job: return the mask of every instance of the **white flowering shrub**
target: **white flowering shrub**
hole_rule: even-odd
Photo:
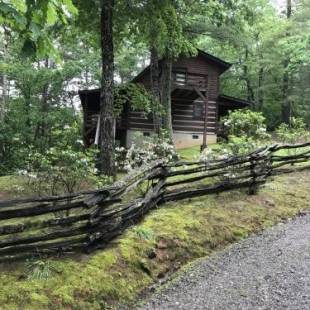
[[[256,112],[249,110],[238,110],[234,111],[230,111],[228,115],[221,119],[221,124],[222,130],[227,138],[225,146],[229,151],[231,155],[239,155],[248,153],[252,151],[263,143],[266,143],[270,138],[270,134],[267,133],[267,129],[265,123],[265,118],[260,112]]]
[[[271,136],[267,133],[267,129],[265,123],[265,118],[261,112],[256,112],[249,110],[237,110],[233,111],[230,111],[228,115],[221,119],[221,122],[220,122],[225,134],[228,136],[243,137],[256,140],[262,140],[267,139]]]
[[[226,159],[230,157],[232,154],[232,152],[228,148],[222,147],[224,148],[219,148],[215,149],[209,148],[204,149],[200,154],[199,159],[199,161],[202,161],[208,163],[214,160]]]
[[[83,141],[77,138],[80,136],[77,124],[71,126],[67,125],[61,130],[54,130],[53,136],[57,138],[54,146],[40,153],[38,150],[33,148],[29,153],[26,168],[18,172],[26,178],[27,191],[40,196],[49,195],[70,194],[85,188],[102,186],[111,182],[110,178],[103,176],[98,176],[98,172],[96,168],[97,149],[91,148],[83,150]]]
[[[148,163],[152,162],[152,161],[161,159],[166,162],[168,162],[179,159],[174,147],[164,133],[161,134],[160,137],[156,136],[150,137],[144,137],[142,133],[137,133],[130,148],[128,149],[125,157],[123,162],[119,162],[116,164],[120,167],[123,167],[127,171],[129,171]],[[118,154],[116,157],[121,158]],[[123,150],[118,151],[123,153]]]
[[[29,163],[27,169],[20,171],[20,174],[27,178],[27,186],[34,194],[41,195],[56,195],[66,193],[73,193],[80,190],[84,187],[93,186],[103,186],[110,181],[107,177],[98,177],[95,165],[97,153],[96,149],[88,149],[86,152],[73,150],[69,145],[65,149],[56,147],[51,148],[43,155],[36,152],[29,154]]]

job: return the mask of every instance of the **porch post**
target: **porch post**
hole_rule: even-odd
[[[204,110],[205,114],[204,119],[204,126],[203,139],[203,143],[201,146],[201,153],[206,147],[207,149],[207,128],[208,110],[208,89],[207,87],[206,95],[203,95],[201,91],[197,88],[195,86],[195,89],[197,93],[203,101],[204,103]]]
[[[207,125],[208,109],[208,101],[207,96],[204,101],[204,113],[205,111],[204,120],[204,126],[203,139],[203,143],[201,147],[201,152],[205,149],[207,148]]]
[[[98,146],[99,144],[100,128],[100,115],[98,115],[96,130],[94,145]]]

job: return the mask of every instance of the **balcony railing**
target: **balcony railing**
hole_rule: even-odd
[[[207,88],[207,77],[206,75],[190,73],[182,72],[173,72],[173,85],[178,88],[196,87],[202,90]]]

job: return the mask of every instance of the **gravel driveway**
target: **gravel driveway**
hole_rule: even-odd
[[[247,239],[208,259],[198,262],[176,280],[171,282],[162,292],[156,295],[144,306],[138,309],[157,309],[161,310],[170,309],[184,309],[188,310],[203,309],[227,310],[232,309],[255,309],[268,310],[273,309],[310,310],[310,214],[295,219],[285,224],[280,224],[271,229]]]

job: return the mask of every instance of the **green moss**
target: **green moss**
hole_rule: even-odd
[[[120,303],[131,303],[141,291],[166,273],[175,271],[181,266],[197,258],[207,255],[251,234],[297,214],[299,210],[308,207],[308,190],[310,183],[310,172],[304,172],[278,177],[266,184],[265,188],[261,189],[257,195],[249,196],[244,191],[236,191],[196,198],[168,204],[149,213],[141,223],[128,230],[118,239],[113,242],[107,249],[99,251],[91,255],[80,255],[76,258],[50,259],[53,270],[47,280],[27,280],[27,269],[24,263],[4,265],[0,265],[0,309],[98,309],[117,308]]]
[[[35,293],[31,293],[30,296],[31,303],[32,303],[38,306],[39,307],[44,307],[48,306],[49,302],[49,300],[46,296],[38,294],[34,292]]]

